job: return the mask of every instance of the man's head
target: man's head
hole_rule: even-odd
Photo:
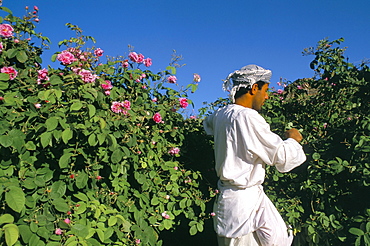
[[[224,90],[230,90],[230,97],[234,103],[235,103],[258,110],[260,110],[264,102],[268,97],[267,91],[270,80],[272,73],[271,71],[256,65],[249,65],[242,68],[231,73],[224,82],[223,86]]]

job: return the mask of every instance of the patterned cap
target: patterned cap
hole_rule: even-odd
[[[250,88],[252,87],[252,85],[259,81],[264,81],[262,82],[270,83],[270,81],[272,74],[271,70],[265,69],[257,65],[248,65],[243,67],[239,70],[237,70],[232,73],[231,72],[224,82],[223,85],[223,89],[230,92],[229,96],[233,103],[235,102],[234,98],[235,94],[241,87]]]

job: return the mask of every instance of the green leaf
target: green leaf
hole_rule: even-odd
[[[17,226],[18,225],[12,224],[8,224],[4,226],[3,225],[3,229],[5,234],[5,239],[7,246],[11,246],[15,244],[18,240],[19,236],[19,230]]]
[[[50,132],[45,132],[41,134],[40,137],[41,144],[43,148],[47,147],[48,145],[52,146],[52,133]]]
[[[8,59],[9,58],[13,58],[17,55],[18,51],[17,49],[9,49],[7,52]]]
[[[80,188],[84,188],[87,184],[88,179],[88,175],[83,171],[81,171],[81,173],[80,171],[76,177],[76,184],[77,188],[82,189]]]
[[[28,60],[28,57],[25,51],[23,50],[21,50],[17,52],[16,57],[19,62],[24,63]]]
[[[105,238],[104,237],[104,232],[100,229],[96,229],[96,233],[97,233],[99,238],[101,242],[104,242]]]
[[[196,225],[192,225],[194,226],[191,226],[189,232],[190,232],[190,236],[191,234],[192,236],[196,234],[197,233],[197,229]]]
[[[25,144],[25,148],[28,150],[36,150],[36,145],[33,143],[35,142],[29,141]]]
[[[82,201],[87,201],[85,202],[89,201],[88,197],[83,193],[79,192],[80,193],[74,194],[75,197]]]
[[[314,154],[313,152],[312,158],[315,160],[319,160],[320,158],[320,154],[316,152]]]
[[[66,192],[66,185],[63,181],[59,180],[59,181],[54,182],[51,187],[51,190],[50,194],[51,198],[55,199],[56,198],[62,198],[62,196],[64,196]]]
[[[11,136],[7,135],[4,135],[0,136],[0,144],[4,147],[6,148],[12,145],[13,144],[13,140]]]
[[[27,244],[29,243],[29,241],[33,234],[28,225],[19,225],[18,228],[23,241]]]
[[[73,133],[71,129],[70,128],[66,128],[63,132],[62,135],[62,139],[65,144],[67,144],[70,139],[72,139],[73,135]]]
[[[78,101],[78,102],[73,103],[70,108],[71,111],[77,111],[81,109],[83,105],[82,103]]]
[[[10,208],[16,212],[20,213],[23,208],[24,208],[25,202],[25,195],[23,191],[20,187],[12,186],[10,186],[8,187],[9,191],[5,193],[5,200],[7,204]]]
[[[96,113],[96,109],[94,105],[89,104],[88,107],[89,113],[89,117],[92,118]]]
[[[70,157],[74,154],[70,153],[66,153],[64,154],[63,154],[59,160],[59,166],[61,169],[66,168],[68,167],[70,162]]]
[[[12,15],[13,14],[11,10],[9,8],[5,7],[0,7],[0,9]]]
[[[115,225],[117,222],[117,217],[113,216],[111,216],[108,220],[108,226],[110,226],[110,227]]]
[[[0,80],[3,81],[8,81],[10,78],[9,74],[4,73],[0,73]],[[5,88],[1,88],[4,89],[8,88],[8,83],[6,83],[2,82],[7,85],[3,87],[7,87]]]
[[[64,213],[70,210],[69,206],[68,205],[63,198],[57,198],[52,201],[54,202],[52,202],[56,210],[58,210],[60,212],[64,212]]]
[[[86,225],[78,224],[74,224],[76,225],[72,226],[72,232],[73,232],[78,236],[85,238],[89,233],[89,229]]]
[[[57,127],[58,123],[58,118],[56,117],[50,117],[52,118],[48,118],[45,123],[47,128],[47,131],[51,131],[55,129]]]
[[[4,214],[0,216],[0,225],[3,224],[13,223],[14,221],[14,217],[12,215],[8,214]]]
[[[119,149],[117,149],[112,153],[111,158],[112,163],[118,163],[123,158],[123,154],[121,150]]]
[[[0,81],[0,90],[5,90],[9,87],[9,83],[8,82]],[[0,77],[2,74],[3,73],[0,73]]]
[[[349,232],[354,235],[359,236],[365,235],[364,234],[364,233],[361,229],[353,227],[349,229]]]
[[[95,134],[93,133],[89,136],[88,141],[89,145],[92,146],[96,146],[98,142]]]

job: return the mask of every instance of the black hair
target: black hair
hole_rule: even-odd
[[[234,98],[235,100],[243,95],[247,93],[251,90],[251,89],[250,85],[249,87],[240,87],[238,91],[235,94]],[[263,81],[259,81],[255,83],[258,85],[258,89],[261,90],[264,85],[268,83]]]

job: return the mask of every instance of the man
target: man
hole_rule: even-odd
[[[272,72],[256,65],[248,65],[230,74],[225,81],[223,86],[225,90],[230,88],[230,96],[233,103],[218,110],[204,120],[204,127],[208,135],[214,135],[216,170],[219,179],[218,186],[220,193],[214,205],[215,212],[214,223],[218,239],[219,246],[230,245],[241,245],[286,246],[291,245],[293,238],[281,216],[264,192],[262,186],[265,174],[265,164],[275,166],[279,172],[287,172],[300,165],[305,161],[306,157],[300,144],[302,137],[298,130],[292,129],[286,132],[287,139],[283,141],[279,136],[271,132],[268,124],[258,112],[268,97],[268,88]]]

